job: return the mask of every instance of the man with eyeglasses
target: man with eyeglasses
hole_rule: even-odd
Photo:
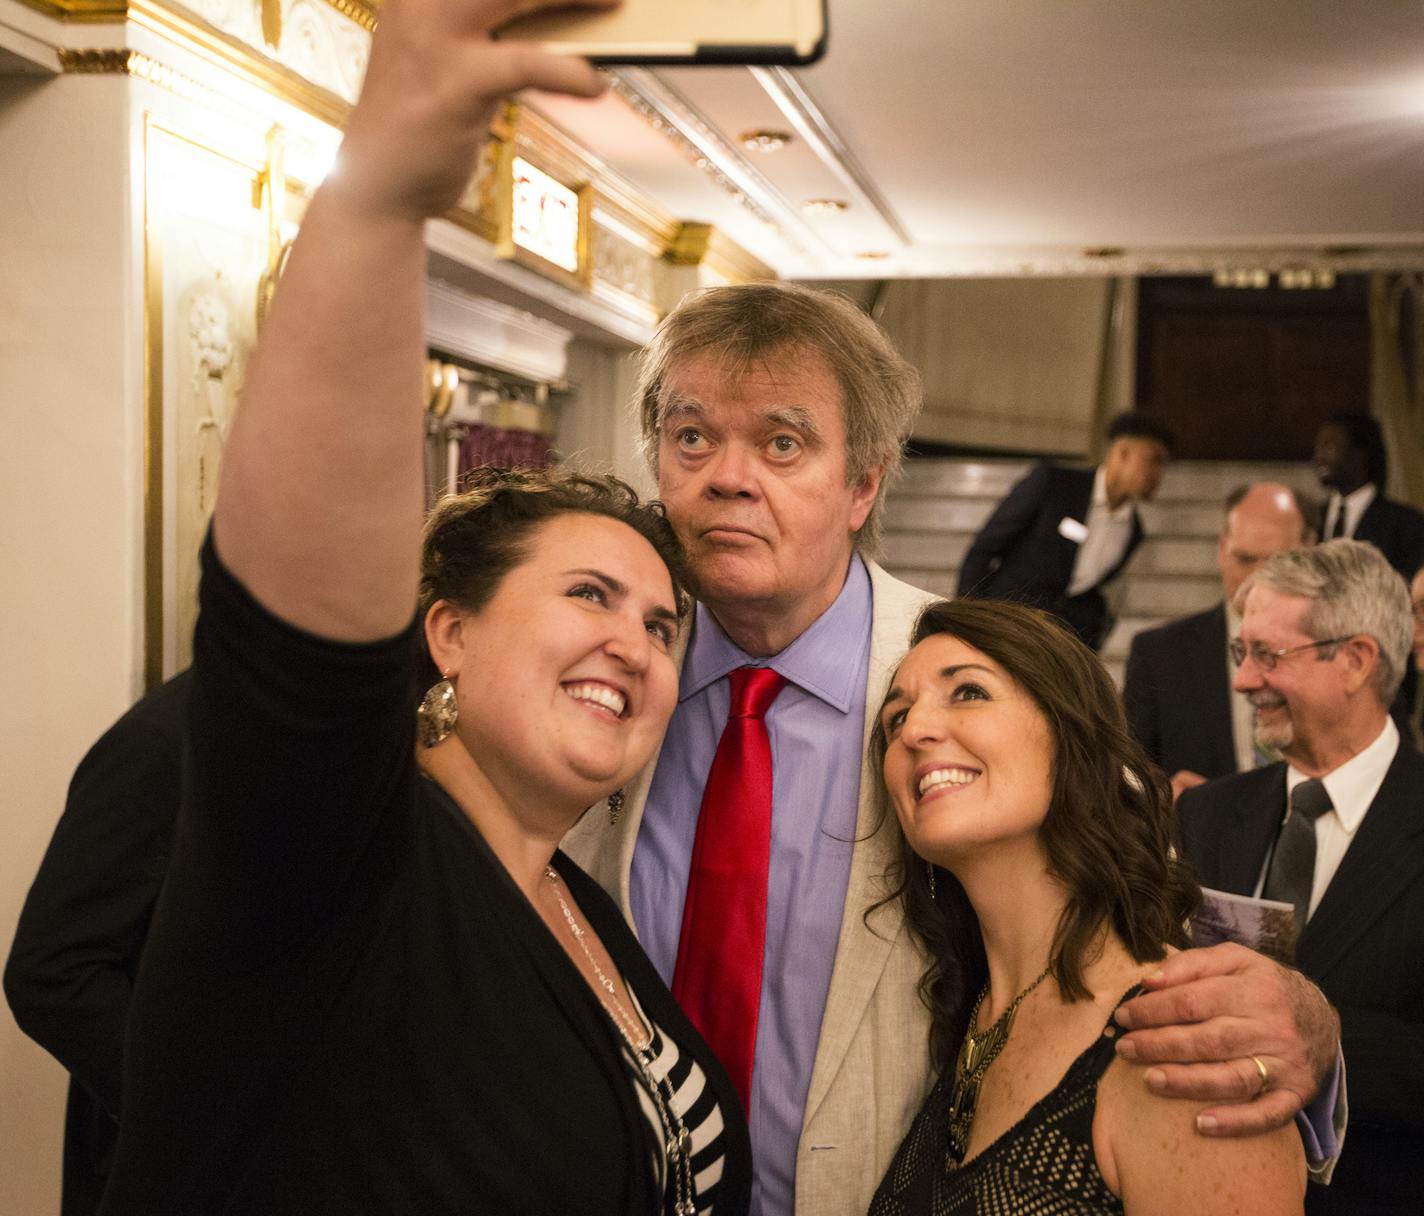
[[[1424,1157],[1417,1148],[1424,1131],[1424,837],[1424,758],[1402,743],[1389,709],[1409,659],[1414,625],[1404,581],[1372,544],[1338,539],[1320,546],[1275,554],[1246,582],[1236,596],[1242,625],[1229,650],[1236,669],[1234,685],[1253,705],[1256,741],[1283,756],[1282,762],[1211,782],[1183,793],[1178,803],[1183,845],[1205,886],[1294,904],[1299,927],[1295,961],[1339,1009],[1350,1092],[1350,1135],[1329,1189],[1311,1187],[1305,1204],[1308,1215],[1424,1212]]]
[[[1240,623],[1231,604],[1242,582],[1272,554],[1312,542],[1315,536],[1307,521],[1310,509],[1293,489],[1281,483],[1264,482],[1236,487],[1228,497],[1216,555],[1223,599],[1207,610],[1175,619],[1134,635],[1127,657],[1123,697],[1130,728],[1149,755],[1170,775],[1174,797],[1187,788],[1276,759],[1253,745],[1250,703],[1231,689],[1232,672],[1226,656],[1227,642]]]

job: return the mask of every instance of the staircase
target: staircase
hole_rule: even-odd
[[[1284,482],[1308,494],[1317,493],[1312,472],[1306,465],[1234,462],[1176,462],[1169,467],[1155,500],[1139,507],[1147,536],[1114,589],[1118,620],[1105,645],[1102,658],[1120,685],[1129,642],[1137,631],[1211,606],[1222,594],[1214,560],[1226,496],[1241,483],[1268,480]],[[978,530],[1012,485],[1033,467],[1030,460],[915,458],[906,463],[905,473],[888,496],[883,563],[897,577],[937,594],[953,596],[961,559]]]

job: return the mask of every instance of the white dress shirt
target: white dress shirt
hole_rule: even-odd
[[[1307,920],[1313,915],[1375,798],[1398,749],[1400,737],[1393,719],[1386,715],[1384,728],[1370,745],[1324,777],[1322,781],[1334,809],[1316,818],[1316,860]],[[1298,784],[1309,778],[1291,765],[1287,770],[1287,799]],[[1259,896],[1265,877],[1264,869],[1256,891]]]
[[[1222,660],[1226,663],[1230,706],[1233,745],[1236,761],[1236,772],[1246,772],[1257,766],[1257,752],[1255,740],[1254,709],[1245,695],[1238,692],[1232,686],[1237,669],[1228,651]],[[1238,638],[1240,632],[1241,618],[1230,602],[1225,605],[1227,640]]]
[[[1068,587],[1068,595],[1075,596],[1087,592],[1100,584],[1105,576],[1120,562],[1131,538],[1134,506],[1129,498],[1114,509],[1108,506],[1104,468],[1099,464],[1095,475],[1090,506],[1085,523],[1087,533],[1078,549]]]
[[[1344,511],[1344,537],[1349,538],[1353,537],[1363,514],[1378,493],[1378,488],[1372,481],[1342,497],[1338,492],[1331,492],[1327,505],[1322,541],[1330,539],[1334,536],[1335,524],[1342,506]]]

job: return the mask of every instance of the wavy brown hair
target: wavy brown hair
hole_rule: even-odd
[[[1173,857],[1175,821],[1169,783],[1129,732],[1117,690],[1096,655],[1047,612],[1014,603],[962,599],[929,604],[912,632],[911,647],[935,635],[949,635],[981,652],[1001,666],[1044,714],[1054,742],[1051,800],[1041,831],[1050,872],[1070,893],[1050,948],[1050,969],[1066,1001],[1087,999],[1082,970],[1095,954],[1103,927],[1110,926],[1139,963],[1162,959],[1166,946],[1189,946],[1186,923],[1200,901],[1200,891],[1186,867]],[[961,884],[951,873],[936,867],[933,899],[928,868],[902,836],[889,899],[901,899],[910,928],[931,961],[921,981],[921,992],[932,1013],[931,1054],[937,1068],[949,1063],[963,1035],[972,1001],[986,980],[987,970],[978,920]],[[888,743],[878,718],[870,740],[870,761],[881,771]],[[882,779],[879,794],[884,814],[895,815]]]

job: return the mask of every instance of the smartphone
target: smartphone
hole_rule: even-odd
[[[619,9],[604,13],[578,9],[560,9],[519,18],[499,28],[495,38],[537,42],[550,51],[581,55],[600,65],[676,65],[695,64],[800,66],[814,62],[825,52],[827,35],[826,0],[625,0]]]

